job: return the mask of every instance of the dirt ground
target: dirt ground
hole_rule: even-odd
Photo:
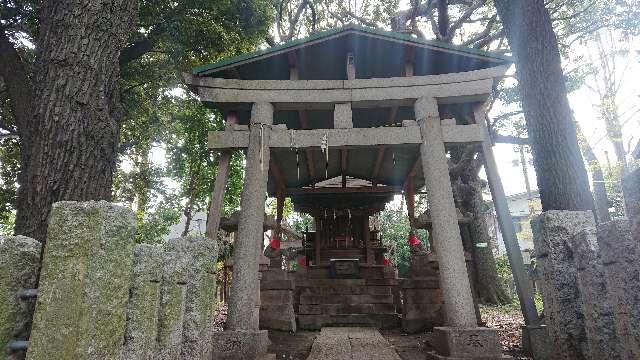
[[[515,359],[529,360],[529,358],[523,355],[520,343],[521,339],[520,326],[524,323],[520,312],[502,308],[481,306],[481,314],[488,327],[497,329],[504,353],[510,355]],[[314,340],[318,335],[320,331],[299,331],[295,333],[276,331],[270,330],[269,335],[271,342],[269,352],[276,355],[277,360],[305,360],[309,354]],[[403,360],[423,360],[426,352],[430,350],[431,333],[405,334],[399,328],[389,330],[380,330],[382,334],[396,351]],[[215,321],[217,330],[221,331],[226,318],[226,307],[221,307],[216,311]]]

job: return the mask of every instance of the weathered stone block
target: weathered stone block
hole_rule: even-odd
[[[577,279],[582,303],[582,307],[585,317],[585,326],[589,347],[589,353],[592,358],[596,359],[603,358],[616,359],[620,358],[621,350],[619,339],[616,333],[613,310],[607,292],[604,279],[604,271],[600,260],[595,228],[586,228],[568,240],[567,244],[572,252],[577,270]]]
[[[129,300],[127,307],[127,323],[125,335],[124,359],[151,360],[156,352],[156,340],[158,325],[158,311],[160,300],[160,284],[162,279],[163,261],[163,248],[148,244],[140,244],[135,247],[133,265],[133,277]]]
[[[266,330],[252,331],[235,331],[225,330],[225,331],[213,333],[212,339],[213,353],[213,359],[220,360],[253,360],[258,358],[266,353],[270,342],[268,338],[268,333]]]
[[[496,330],[487,328],[464,328],[442,327],[435,327],[433,333],[433,344],[436,354],[430,354],[431,358],[435,358],[470,359],[499,359],[503,358]]]
[[[189,258],[181,252],[173,250],[174,251],[165,251],[164,255],[163,272],[160,294],[160,303],[158,319],[157,350],[154,358],[158,360],[168,360],[179,359],[182,351],[182,336],[184,324],[184,318],[186,298],[189,262]]]
[[[131,272],[134,246],[135,218],[132,210],[103,201],[75,202],[63,201],[54,204],[50,214],[47,239],[39,285],[39,291],[27,359],[116,359],[122,356],[126,317],[126,309],[131,281]]]
[[[217,256],[217,243],[201,236],[190,236],[169,240],[167,246],[169,251],[175,251],[189,264],[187,269],[185,302],[181,351],[181,359],[202,359],[210,357],[212,348],[209,340],[213,329],[212,317],[216,304],[215,264]]]
[[[640,265],[638,259],[640,248],[640,244],[632,239],[629,221],[622,219],[618,219],[598,225],[598,241],[601,251],[604,267],[604,278],[613,308],[617,331],[623,350],[624,358],[629,359],[640,358],[640,316]]]
[[[552,358],[563,359],[567,358],[582,359],[588,357],[588,348],[583,311],[577,281],[577,273],[572,252],[567,242],[583,229],[596,227],[592,212],[580,211],[546,211],[532,221],[533,236],[538,267],[542,272],[542,280],[540,286],[544,301],[546,321],[553,344],[553,353]]]
[[[546,325],[541,325],[537,326],[522,326],[522,347],[525,353],[532,355],[533,359],[538,360],[552,360],[551,355],[551,347],[548,330]]]
[[[260,295],[261,297],[261,304],[268,305],[288,304],[293,302],[292,291],[288,290],[269,290],[265,291],[261,291]]]
[[[295,315],[292,303],[286,303],[288,304],[272,305],[261,305],[259,316],[260,317],[259,321],[261,329],[271,329],[283,331],[290,331],[295,332],[297,328]]]
[[[19,292],[25,289],[30,289],[35,287],[40,258],[41,244],[36,240],[22,236],[13,236],[9,237],[0,237],[0,358],[5,359],[5,349],[8,343],[13,340],[28,340],[35,300],[19,300]],[[19,354],[21,358],[25,354]]]

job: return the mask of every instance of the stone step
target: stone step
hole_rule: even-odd
[[[300,287],[299,287],[301,295],[330,295],[334,294],[343,295],[365,294],[374,295],[387,295],[391,294],[391,286],[370,286],[362,285],[358,286],[340,285],[335,285],[333,286]]]
[[[329,315],[352,314],[396,314],[396,309],[395,304],[388,304],[384,303],[382,304],[303,304],[299,305],[298,313],[304,315]]]
[[[295,284],[296,288],[307,287],[338,286],[394,286],[398,285],[398,279],[388,278],[382,279],[300,279],[296,280]]]
[[[343,314],[341,315],[298,315],[298,328],[306,330],[318,330],[325,326],[349,326],[372,327],[385,329],[398,327],[399,321],[399,317],[395,314]]]
[[[357,295],[301,295],[299,304],[393,304],[393,295],[384,295],[355,294]]]

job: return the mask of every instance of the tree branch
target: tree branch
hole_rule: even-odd
[[[24,142],[28,144],[32,130],[37,125],[33,123],[32,111],[33,87],[30,77],[29,78],[25,64],[13,44],[6,35],[4,29],[0,28],[0,63],[4,64],[0,69],[0,76],[4,81],[14,116],[17,129]]]

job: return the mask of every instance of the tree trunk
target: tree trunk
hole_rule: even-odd
[[[116,160],[120,121],[122,115],[119,90],[119,54],[133,28],[137,2],[125,0],[108,0],[97,2],[84,0],[66,1],[46,1],[42,4],[37,50],[34,89],[30,120],[34,130],[32,136],[22,143],[23,156],[20,189],[18,197],[15,233],[32,237],[44,243],[46,235],[47,219],[52,203],[62,200],[110,200],[113,174]]]
[[[593,210],[593,205],[586,170],[578,148],[575,126],[572,121],[572,114],[567,98],[567,93],[556,36],[553,30],[550,16],[542,0],[495,0],[495,5],[504,27],[514,57],[524,113],[537,176],[537,180],[543,210]]]
[[[596,220],[599,222],[605,222],[610,220],[609,207],[609,202],[606,191],[604,175],[600,163],[583,133],[579,124],[576,124],[579,145],[589,167],[591,173],[593,193],[595,206]]]

